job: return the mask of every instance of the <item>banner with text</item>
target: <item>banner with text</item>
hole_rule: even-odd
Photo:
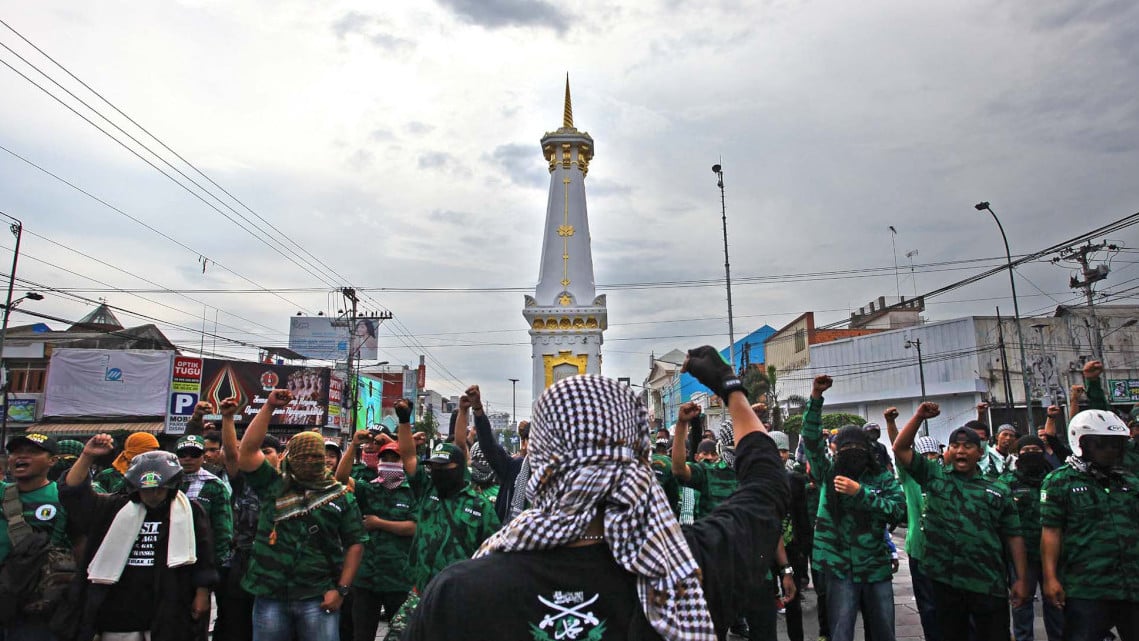
[[[311,359],[338,361],[346,361],[351,352],[353,360],[372,361],[377,360],[377,330],[378,324],[376,320],[360,318],[354,322],[338,320],[328,317],[290,317],[289,348]]]
[[[201,383],[203,367],[203,359],[195,357],[175,356],[173,361],[170,378],[170,399],[167,411],[165,427],[165,433],[173,435],[180,435],[185,434],[187,425],[201,396]]]
[[[287,407],[274,411],[272,424],[319,427],[326,425],[328,415],[330,372],[329,368],[292,366],[247,362],[204,359],[201,397],[217,408],[226,397],[236,397],[239,409],[235,419],[238,424],[247,424],[266,402],[268,392],[274,389],[288,389],[296,400]]]

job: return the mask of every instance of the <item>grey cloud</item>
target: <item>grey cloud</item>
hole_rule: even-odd
[[[522,144],[512,143],[497,147],[491,154],[491,160],[503,169],[513,183],[527,187],[542,187],[548,182],[548,172],[539,148],[531,144]]]
[[[587,180],[586,186],[588,194],[600,196],[622,196],[631,194],[633,190],[633,186],[601,178]]]
[[[372,131],[369,137],[372,141],[380,142],[394,140],[395,136],[390,130],[380,128]]]
[[[361,35],[375,45],[389,51],[396,51],[413,47],[415,43],[411,41],[392,34],[383,29],[385,23],[380,19],[354,11],[346,14],[332,23],[332,31],[341,42],[351,35]]]
[[[423,135],[429,133],[436,128],[432,125],[416,121],[412,121],[406,125],[406,131],[415,135]]]
[[[490,29],[510,27],[548,27],[563,35],[569,28],[570,16],[555,6],[541,0],[439,0],[440,4],[468,22]]]
[[[420,155],[417,162],[420,169],[436,169],[463,176],[469,176],[471,172],[468,168],[461,164],[458,158],[453,155],[446,152],[432,151],[434,152],[426,152]]]
[[[372,165],[374,161],[374,154],[367,150],[363,149],[359,149],[350,155],[346,162],[351,169],[358,171],[366,169]]]
[[[1125,14],[1135,12],[1136,6],[1132,0],[1117,0],[1105,2],[1088,2],[1084,0],[1069,0],[1025,5],[1031,10],[1040,10],[1033,22],[1036,27],[1042,29],[1058,29],[1078,24],[1093,23],[1116,22]]]

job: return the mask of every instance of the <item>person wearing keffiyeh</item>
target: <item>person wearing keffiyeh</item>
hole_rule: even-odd
[[[478,630],[482,638],[526,639],[665,639],[681,641],[711,641],[724,634],[739,613],[754,581],[770,565],[788,492],[775,446],[749,407],[740,380],[712,347],[691,350],[685,369],[723,398],[734,419],[740,489],[706,518],[690,526],[680,526],[652,472],[650,434],[644,405],[626,385],[600,376],[581,375],[563,379],[545,391],[533,408],[529,456],[533,470],[526,489],[530,507],[486,541],[473,560],[450,566],[430,582],[403,638],[442,640],[467,638],[469,630]]]
[[[325,464],[324,438],[314,432],[299,432],[289,440],[279,474],[266,459],[260,448],[275,410],[282,410],[294,400],[287,390],[273,390],[245,432],[239,447],[238,466],[245,480],[261,501],[257,533],[242,587],[255,598],[253,610],[254,641],[287,641],[294,637],[318,641],[334,641],[339,635],[340,608],[360,565],[366,536],[357,502],[344,485],[335,480]]]

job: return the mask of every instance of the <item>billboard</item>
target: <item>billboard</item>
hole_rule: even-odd
[[[285,408],[275,410],[271,424],[317,427],[327,425],[331,371],[327,368],[294,366],[247,362],[205,359],[202,370],[201,399],[211,402],[217,408],[224,399],[232,396],[238,399],[239,411],[235,418],[237,424],[248,424],[265,403],[269,391],[280,388],[289,390],[297,400]]]
[[[329,317],[295,317],[290,317],[289,349],[301,354],[310,359],[341,361],[347,360],[350,352],[354,359],[373,361],[377,359],[377,333],[378,321],[374,319],[359,318],[353,323],[349,321],[335,321],[337,323],[346,323],[342,326],[333,325],[335,320]]]
[[[200,398],[203,363],[203,359],[195,357],[174,356],[170,377],[170,396],[166,419],[165,434],[178,435],[184,434],[188,423]]]
[[[163,416],[167,414],[171,369],[174,352],[153,350],[123,350],[67,349],[56,349],[51,357],[45,390],[44,416],[53,417],[80,417],[85,418]]]
[[[7,418],[10,422],[33,423],[36,421],[36,416],[37,400],[33,399],[21,399],[9,398],[7,402]]]
[[[379,424],[385,416],[395,418],[394,404],[397,399],[405,397],[405,384],[408,373],[415,380],[415,369],[397,372],[363,375],[357,378],[357,392],[358,404],[356,410],[355,425],[356,429],[365,429],[372,425]],[[406,398],[414,399],[414,394]]]
[[[1108,390],[1111,402],[1125,403],[1130,402],[1139,402],[1139,380],[1108,380]]]
[[[333,374],[330,378],[329,385],[327,426],[338,428],[343,427],[343,391],[344,383],[342,378],[337,374]]]

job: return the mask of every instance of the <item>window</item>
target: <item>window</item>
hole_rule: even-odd
[[[806,337],[807,333],[805,329],[797,329],[794,334],[795,348],[795,352],[799,352],[804,350],[807,348],[806,341]]]
[[[13,393],[41,393],[45,390],[46,376],[46,362],[25,362],[15,361],[8,364],[9,385],[8,392]]]

